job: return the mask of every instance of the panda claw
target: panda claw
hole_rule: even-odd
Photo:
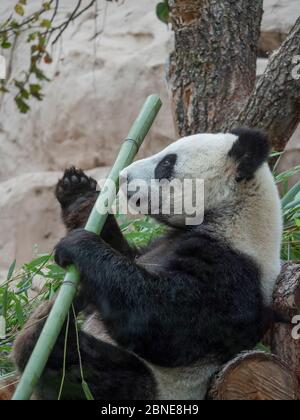
[[[81,197],[87,194],[96,192],[97,182],[93,178],[89,177],[80,169],[76,169],[74,166],[66,170],[62,178],[58,182],[55,193],[57,199],[60,203],[63,208],[71,204],[79,197]]]
[[[71,178],[71,182],[74,184],[78,184],[80,181],[76,175],[73,175]]]
[[[80,179],[80,183],[83,184],[84,184],[88,185],[88,181],[86,177],[82,176]]]
[[[63,181],[64,188],[65,187],[69,187],[70,185],[70,180],[68,178],[64,178]]]

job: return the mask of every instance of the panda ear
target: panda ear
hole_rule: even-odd
[[[271,148],[267,136],[263,131],[246,128],[239,128],[233,130],[231,133],[239,137],[238,138],[233,145],[228,155],[237,163],[237,172],[236,179],[238,183],[244,180],[250,180],[254,177],[255,173],[268,159]]]

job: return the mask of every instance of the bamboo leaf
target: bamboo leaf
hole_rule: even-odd
[[[84,381],[82,381],[82,388],[84,392],[85,396],[87,400],[92,401],[94,400],[94,398],[87,383]]]
[[[15,259],[9,268],[7,276],[7,281],[10,281],[13,275],[16,265],[16,259]]]
[[[25,322],[25,319],[22,306],[21,306],[20,302],[16,296],[13,298],[15,302],[15,308],[16,314],[18,321],[18,322],[21,327],[24,326]]]
[[[289,202],[293,201],[297,194],[300,193],[300,181],[293,186],[295,187],[293,187],[286,193],[282,199],[282,203],[283,209]]]

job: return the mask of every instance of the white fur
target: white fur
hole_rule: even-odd
[[[262,290],[267,303],[271,302],[274,286],[280,271],[280,254],[282,231],[282,219],[279,195],[270,170],[266,163],[257,172],[253,181],[237,183],[235,179],[237,171],[236,163],[228,154],[237,138],[235,134],[201,134],[183,138],[175,142],[159,153],[149,158],[138,161],[125,170],[130,179],[142,179],[149,184],[155,178],[154,173],[157,165],[167,154],[177,154],[177,160],[174,170],[174,177],[182,181],[187,178],[203,179],[205,184],[205,210],[219,208],[224,210],[220,219],[215,221],[214,227],[236,250],[241,251],[252,258],[259,265],[262,275]],[[184,224],[187,216],[184,214],[180,217],[176,215],[168,217],[169,221],[175,224]]]
[[[275,283],[281,269],[280,258],[282,227],[281,205],[278,192],[270,170],[267,164],[258,169],[253,180],[237,182],[237,163],[229,156],[229,152],[238,137],[232,134],[201,134],[178,140],[161,152],[149,158],[133,163],[126,171],[130,179],[142,179],[150,185],[151,181],[155,178],[155,169],[159,162],[168,154],[177,154],[177,161],[174,168],[174,177],[182,181],[186,178],[203,179],[205,184],[205,211],[217,209],[216,216],[211,223],[213,232],[229,243],[235,249],[249,256],[259,267],[261,271],[261,284],[264,300],[270,305]],[[172,369],[162,368],[150,364],[145,361],[155,376],[157,383],[159,395],[159,399],[191,399],[200,400],[205,398],[210,378],[218,370],[218,366],[208,362],[189,367]],[[183,213],[182,217],[175,215],[168,216],[168,221],[172,224],[184,223],[187,217]],[[148,260],[140,261],[146,265]]]
[[[152,371],[157,382],[158,400],[204,400],[206,396],[210,381],[212,377],[221,367],[216,364],[206,363],[202,362],[202,364],[188,367],[176,368],[163,368],[147,363],[148,366]]]

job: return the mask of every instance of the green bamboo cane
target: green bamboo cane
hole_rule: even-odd
[[[63,326],[72,303],[75,297],[80,278],[79,274],[75,267],[71,266],[68,270],[61,287],[54,305],[49,315],[35,348],[25,369],[19,384],[13,397],[13,400],[29,400],[41,376]],[[129,133],[122,146],[116,161],[101,192],[86,224],[85,229],[88,231],[100,234],[106,221],[108,214],[99,213],[99,209],[103,209],[103,201],[106,200],[105,205],[105,209],[112,207],[115,197],[115,188],[112,188],[112,183],[118,188],[119,175],[120,171],[127,167],[133,160],[156,117],[162,105],[160,98],[156,94],[148,97],[138,117],[134,123]]]

